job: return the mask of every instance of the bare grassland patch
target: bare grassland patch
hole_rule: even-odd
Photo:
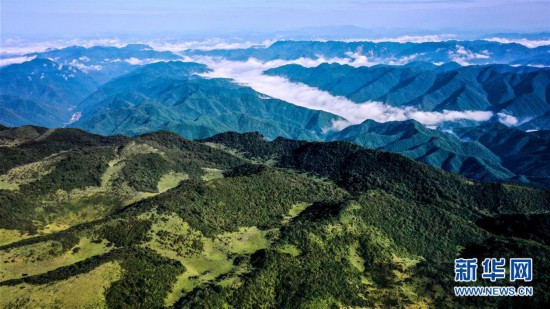
[[[0,307],[5,308],[106,308],[105,293],[112,283],[120,279],[123,271],[118,262],[108,262],[97,267],[88,273],[80,274],[62,281],[58,281],[40,285],[33,285],[24,283],[13,286],[0,286]]]
[[[64,251],[60,242],[51,240],[9,249],[0,250],[0,281],[14,279],[41,274],[61,267],[70,265],[87,259],[91,257],[106,253],[112,249],[107,247],[105,240],[99,243],[90,241],[92,240],[85,237],[80,239],[79,243],[71,249]]]

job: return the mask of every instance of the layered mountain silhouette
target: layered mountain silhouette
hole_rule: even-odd
[[[73,46],[60,49],[49,50],[45,52],[28,54],[27,57],[36,57],[42,59],[49,59],[66,66],[71,66],[86,72],[92,78],[100,83],[105,83],[111,79],[128,73],[137,67],[143,65],[158,61],[168,61],[181,59],[180,57],[170,52],[161,52],[153,50],[150,46],[142,44],[130,44],[122,47],[104,46],[94,46],[89,48],[78,46]]]
[[[398,122],[379,123],[371,120],[367,120],[361,124],[350,126],[339,132],[334,133],[328,136],[327,140],[336,141],[340,140],[347,141],[369,148],[399,153],[421,162],[474,179],[489,182],[502,181],[527,184],[550,188],[550,173],[546,167],[549,166],[549,153],[550,141],[545,131],[527,133],[516,129],[510,128],[498,123],[491,123],[477,127],[459,128],[453,133],[430,129],[413,120]]]
[[[495,42],[479,40],[473,41],[460,41],[451,40],[439,42],[411,43],[383,42],[377,43],[372,42],[312,41],[278,41],[267,47],[254,47],[243,49],[202,51],[198,50],[190,50],[185,53],[189,55],[199,55],[225,58],[230,60],[243,61],[253,58],[265,61],[281,59],[292,60],[303,58],[315,59],[322,57],[328,60],[332,58],[349,58],[354,59],[362,56],[371,63],[398,64],[405,64],[412,61],[422,61],[436,63],[458,62],[464,64],[491,64],[495,63],[521,65],[550,65],[548,54],[550,46],[543,46],[535,48],[531,48],[515,43],[506,44]]]
[[[140,66],[157,61],[165,61],[179,59],[179,57],[169,52],[159,52],[152,50],[149,46],[136,44],[119,48],[115,47],[99,46],[87,48],[75,46],[38,53],[28,54],[33,60],[0,68],[0,122],[12,126],[31,124],[49,127],[62,127],[77,119],[72,117],[75,113],[72,109],[89,95],[96,91],[99,86],[111,79],[130,72]]]
[[[347,58],[355,61],[409,64],[362,67],[328,64],[312,68],[290,65],[266,71],[345,97],[357,103],[373,100],[400,107],[413,106],[423,111],[484,110],[496,114],[492,121],[445,123],[435,130],[413,120],[381,123],[370,120],[333,132],[334,124],[346,121],[340,116],[299,106],[265,95],[229,79],[209,78],[210,69],[203,64],[177,61],[181,56],[140,45],[121,47],[72,47],[29,55],[34,60],[0,68],[0,307],[187,308],[495,307],[545,308],[550,301],[550,144],[549,69],[508,64],[535,65],[547,63],[549,47],[530,48],[520,45],[481,41],[450,41],[433,43],[287,42],[241,50],[186,51],[187,56],[218,56],[233,60],[290,60],[302,58]],[[476,258],[481,262],[486,257],[534,257],[534,282],[506,282],[506,286],[533,286],[535,297],[454,297],[453,259]],[[504,281],[480,280],[472,285],[502,286]],[[464,66],[460,64],[504,63],[500,64]]]
[[[372,101],[378,101],[394,106],[413,106],[425,111],[460,110],[481,110],[515,116],[526,127],[537,129],[550,129],[550,122],[540,121],[550,113],[550,68],[515,67],[503,65],[469,66],[463,67],[450,64],[439,66],[426,63],[411,63],[404,66],[392,66],[382,65],[356,68],[349,65],[325,64],[312,68],[306,68],[299,65],[290,65],[268,70],[266,74],[285,76],[292,81],[306,84],[329,92],[335,95],[344,96],[357,103]]]
[[[304,108],[262,94],[228,79],[206,78],[209,68],[202,64],[168,60],[179,57],[169,52],[158,52],[145,45],[129,45],[123,48],[107,47],[80,48],[72,47],[35,54],[35,60],[0,68],[0,118],[0,123],[11,127],[28,124],[53,128],[69,126],[104,135],[120,134],[134,136],[157,130],[168,130],[190,139],[202,139],[226,131],[243,132],[257,131],[271,140],[280,137],[306,140],[347,141],[366,147],[400,153],[418,161],[477,180],[488,182],[500,181],[548,187],[550,171],[546,170],[548,139],[539,137],[544,131],[527,133],[492,122],[486,126],[495,126],[494,132],[472,121],[443,124],[439,130],[431,130],[414,121],[379,123],[369,120],[337,132],[330,131],[335,121],[344,119],[336,115]],[[504,65],[462,66],[454,62],[439,65],[415,61],[402,66],[381,65],[358,68],[346,65],[325,64],[312,68],[290,65],[268,70],[265,74],[279,75],[348,98],[357,103],[373,100],[400,107],[412,106],[425,111],[459,110],[483,110],[514,116],[520,121],[518,129],[537,130],[548,127],[550,70],[543,68]],[[338,46],[327,56],[335,56],[351,43],[325,42],[279,42],[268,48],[254,48],[245,52],[271,53],[281,46],[289,46],[288,54],[271,55],[283,59],[304,44],[308,46],[299,57],[308,57],[329,47]],[[519,147],[513,156],[504,151],[517,140],[520,144],[527,140],[538,147]],[[486,42],[463,42],[469,46],[501,46]],[[411,44],[409,48],[433,48],[431,44]],[[493,137],[481,135],[485,130],[498,135]],[[509,141],[510,145],[498,146],[500,140]],[[398,50],[404,44],[392,43]],[[224,51],[237,54],[245,51]]]
[[[217,133],[229,131],[243,132],[252,131],[260,131],[269,138],[284,137],[314,140],[320,139],[325,135],[324,129],[331,126],[332,122],[343,118],[325,112],[311,110],[263,95],[247,87],[238,85],[227,79],[211,79],[198,76],[194,73],[206,72],[207,68],[199,64],[176,62],[151,64],[106,84],[79,105],[76,110],[82,111],[82,117],[72,125],[94,133],[135,135],[156,130],[169,130],[193,139],[209,137]]]
[[[479,142],[501,158],[502,165],[518,175],[524,175],[533,181],[544,178],[548,179],[550,171],[550,131],[546,130],[531,132],[526,132],[496,123],[492,123],[470,128],[460,128],[455,131],[458,136],[463,140]]]
[[[0,68],[0,121],[4,124],[11,126],[17,126],[25,124],[33,124],[51,127],[62,127],[69,122],[75,106],[79,104],[85,97],[93,92],[98,86],[98,82],[77,68],[63,65],[46,59],[36,59],[20,64],[12,65]]]

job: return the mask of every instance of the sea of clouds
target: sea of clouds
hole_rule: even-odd
[[[203,63],[213,71],[203,74],[204,77],[213,78],[228,78],[234,80],[236,83],[250,87],[258,92],[305,108],[324,111],[341,116],[346,119],[334,123],[330,130],[340,130],[350,125],[361,123],[368,119],[374,120],[379,122],[398,121],[413,119],[428,126],[436,126],[444,122],[462,120],[487,121],[493,117],[493,113],[486,111],[451,111],[433,112],[421,111],[414,107],[395,107],[381,102],[371,101],[360,103],[355,103],[342,96],[335,96],[326,91],[300,83],[292,82],[284,77],[263,74],[265,70],[288,64],[297,64],[307,67],[314,67],[331,60],[323,59],[308,59],[302,58],[290,61],[278,60],[263,62],[256,59],[250,59],[246,61],[229,61],[224,59],[208,57],[186,57],[185,61]]]
[[[289,64],[297,64],[307,67],[314,67],[324,63],[337,63],[359,67],[380,64],[376,59],[370,59],[365,55],[358,51],[346,53],[346,57],[330,58],[318,55],[316,59],[302,58],[291,60],[276,60],[264,62],[252,58],[247,61],[229,61],[224,59],[200,56],[188,57],[182,55],[182,60],[206,64],[212,71],[203,76],[211,78],[229,78],[240,84],[248,86],[263,94],[311,109],[327,111],[347,119],[335,122],[331,130],[340,130],[347,126],[371,119],[379,122],[398,121],[413,119],[428,126],[436,126],[444,122],[463,120],[486,121],[495,116],[491,111],[449,111],[435,112],[421,111],[414,107],[394,107],[381,102],[371,101],[360,103],[353,102],[344,97],[332,95],[328,92],[300,83],[292,82],[282,76],[270,76],[263,73],[265,70]],[[97,46],[105,46],[124,47],[126,43],[116,38],[109,39],[65,40],[34,42],[12,39],[2,40],[0,51],[0,66],[29,61],[34,58],[30,53],[41,52],[50,49],[77,45],[86,47]],[[188,49],[204,50],[225,49],[237,49],[253,47],[269,47],[274,41],[267,40],[259,42],[238,40],[230,41],[223,39],[211,39],[199,41],[159,40],[132,42],[146,44],[159,51],[169,51],[177,54]],[[451,34],[423,36],[407,36],[370,40],[376,42],[396,42],[400,43],[411,42],[416,43],[446,41],[457,39]],[[449,52],[450,59],[462,65],[469,65],[471,60],[489,58],[486,52],[474,53],[457,43],[455,50]],[[521,39],[513,40],[497,38],[491,38],[486,40],[504,43],[517,43],[532,48],[544,45],[550,45],[550,41]],[[143,65],[163,60],[157,59],[131,59],[116,59],[134,65]],[[516,125],[520,122],[512,115],[498,114],[498,119],[503,123],[511,126]],[[79,59],[74,65],[83,71],[98,70],[102,67],[87,65],[85,59]],[[386,64],[401,65],[415,60],[416,54],[391,61]],[[345,41],[370,41],[367,39]]]

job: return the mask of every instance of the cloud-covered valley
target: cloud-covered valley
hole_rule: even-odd
[[[335,123],[331,129],[338,130],[352,124],[358,124],[368,119],[383,122],[413,119],[428,126],[437,126],[443,123],[463,120],[486,121],[494,117],[509,126],[521,125],[526,117],[519,115],[522,121],[506,114],[495,114],[477,107],[473,107],[457,110],[453,107],[435,112],[422,110],[414,106],[394,106],[376,101],[356,101],[301,83],[291,81],[285,77],[262,74],[266,70],[294,63],[306,67],[316,67],[324,63],[335,63],[357,67],[369,67],[380,64],[393,65],[404,65],[417,61],[440,65],[452,61],[464,66],[471,65],[484,65],[493,61],[493,56],[508,47],[493,43],[493,49],[478,41],[449,42],[442,44],[437,48],[422,44],[426,42],[442,42],[456,39],[452,34],[427,36],[409,36],[377,40],[373,42],[396,42],[388,45],[376,45],[359,42],[351,43],[317,42],[313,44],[306,42],[283,42],[273,45],[274,41],[256,41],[215,39],[201,40],[143,40],[137,43],[149,44],[125,48],[126,44],[120,39],[102,39],[59,41],[36,43],[13,40],[3,40],[0,55],[0,66],[23,62],[42,57],[75,68],[104,82],[122,72],[128,72],[135,67],[162,61],[179,60],[206,64],[212,71],[203,75],[212,78],[229,78],[239,84],[246,85],[263,94],[311,109],[321,110],[341,116],[347,120]],[[88,49],[90,57],[76,55],[63,57],[63,50],[46,52],[47,56],[31,53],[50,48],[59,48],[78,44],[83,47],[100,46],[119,47],[124,53],[110,47],[108,56],[104,49]],[[390,56],[387,48],[399,46]],[[202,49],[205,53],[184,52]],[[533,66],[528,64],[509,64],[513,66]],[[312,48],[308,54],[301,48]],[[399,45],[411,41],[405,47]],[[519,51],[518,59],[524,56]],[[219,57],[211,55],[224,55]]]
[[[493,116],[493,112],[483,111],[454,111],[432,112],[421,111],[414,107],[401,108],[374,101],[370,101],[359,104],[355,103],[344,97],[332,95],[328,92],[300,83],[292,82],[282,76],[271,76],[263,74],[265,70],[288,64],[297,64],[307,67],[313,67],[325,62],[337,62],[343,59],[308,59],[302,58],[290,61],[279,60],[264,62],[253,59],[241,62],[207,57],[188,57],[183,60],[206,64],[212,71],[202,76],[213,78],[232,78],[236,83],[248,86],[259,92],[274,98],[280,99],[302,107],[329,112],[343,117],[347,121],[339,121],[333,124],[332,130],[340,130],[352,124],[357,124],[369,119],[380,122],[397,121],[412,119],[429,126],[436,126],[444,122],[462,120],[487,121]],[[351,60],[340,61],[345,63]]]

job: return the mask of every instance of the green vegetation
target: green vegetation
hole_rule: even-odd
[[[4,173],[14,167],[44,159],[48,156],[72,149],[84,147],[91,147],[117,145],[122,143],[128,139],[126,137],[118,136],[103,137],[98,135],[90,134],[78,129],[68,129],[44,130],[42,134],[35,138],[28,140],[26,136],[20,137],[15,129],[7,129],[13,130],[14,138],[20,140],[16,147],[0,147],[0,173]]]
[[[157,185],[157,191],[161,193],[165,192],[176,187],[183,181],[189,179],[189,176],[185,173],[180,173],[170,172],[162,176]],[[206,175],[202,177],[204,180],[209,171],[205,171]]]
[[[237,231],[241,227],[247,227],[256,226],[261,229],[269,229],[280,223],[293,206],[298,203],[311,203],[324,200],[338,200],[347,195],[344,191],[329,183],[312,180],[299,175],[265,167],[260,173],[247,176],[228,177],[207,182],[197,181],[187,181],[175,189],[165,193],[161,198],[152,198],[149,203],[144,203],[136,207],[150,207],[154,204],[158,209],[177,213],[187,223],[209,237],[220,233]],[[237,167],[230,175],[242,173],[243,167]]]
[[[168,132],[157,132],[107,145],[82,146],[82,141],[52,157],[24,159],[0,175],[0,179],[14,179],[18,186],[0,190],[0,279],[1,307],[30,307],[81,306],[122,308],[135,307],[218,308],[265,307],[269,308],[396,307],[498,307],[522,306],[541,307],[550,302],[550,252],[548,248],[550,192],[531,188],[499,184],[479,184],[397,155],[365,149],[349,143],[309,143],[280,139],[267,141],[256,134],[226,134],[201,142],[191,142]],[[458,257],[535,257],[535,298],[456,299],[453,295],[453,260]],[[24,142],[8,148],[30,147]],[[50,134],[41,141],[49,143]],[[90,137],[81,132],[83,141]]]
[[[135,245],[137,245],[146,240],[146,234],[149,230],[151,226],[151,222],[147,220],[131,219],[129,220],[116,220],[109,222],[102,226],[101,230],[99,232],[100,237],[109,241],[120,247]]]
[[[65,229],[78,224],[98,220],[131,204],[174,188],[182,181],[191,177],[197,179],[205,175],[215,178],[225,169],[240,164],[242,160],[224,152],[208,146],[188,141],[172,133],[160,132],[145,135],[131,141],[121,137],[103,137],[72,129],[58,130],[40,130],[32,134],[16,129],[8,129],[13,137],[21,140],[18,145],[0,148],[0,153],[8,155],[0,155],[0,161],[11,156],[12,160],[0,166],[0,170],[18,163],[0,175],[0,201],[3,206],[0,210],[0,229],[18,231],[32,235],[47,234]],[[9,237],[18,240],[12,236],[14,232],[10,232]],[[0,242],[10,243],[3,238]]]
[[[40,179],[44,176],[51,173],[62,158],[62,156],[54,156],[50,159],[46,159],[42,161],[27,164],[16,167],[10,170],[5,174],[0,176],[0,190],[19,190],[20,186],[34,182]]]
[[[138,306],[146,308],[153,308],[162,306],[167,291],[175,280],[178,274],[184,271],[184,267],[179,262],[161,257],[147,250],[137,250],[139,251],[123,253],[121,257],[123,260],[121,264],[126,271],[122,279],[113,283],[106,293],[107,305],[113,308],[121,308]]]
[[[150,153],[148,154],[143,154],[135,156],[132,160],[125,165],[122,170],[124,176],[127,180],[130,187],[132,187],[138,191],[147,192],[157,192],[157,186],[162,176],[170,171],[170,165],[164,160],[160,154],[156,153]]]
[[[77,275],[66,280],[47,284],[38,285],[23,283],[12,286],[0,286],[0,294],[11,296],[0,298],[0,307],[6,308],[33,307],[57,307],[74,308],[78,307],[103,308],[107,306],[103,292],[109,288],[112,283],[120,279],[122,272],[121,267],[115,262],[108,262],[101,265],[87,273]]]
[[[30,183],[22,186],[20,190],[24,192],[31,192],[40,194],[51,193],[60,190],[69,191],[76,188],[81,188],[89,186],[97,186],[101,185],[101,177],[108,167],[108,162],[114,158],[114,150],[110,147],[95,147],[91,149],[76,149],[65,154],[63,159],[57,163],[54,170],[36,181]]]
[[[215,134],[228,131],[243,132],[258,130],[270,138],[281,136],[304,139],[317,140],[327,135],[324,129],[330,127],[333,121],[340,120],[339,116],[318,110],[312,110],[270,97],[266,97],[250,88],[223,78],[207,78],[197,73],[208,71],[204,65],[185,62],[160,62],[145,66],[119,78],[108,82],[79,105],[83,117],[69,125],[100,134],[111,134],[115,133],[134,136],[153,131],[168,130],[190,139],[206,138]]]
[[[52,270],[88,259],[91,257],[104,254],[110,250],[103,242],[95,243],[86,238],[81,238],[74,247],[68,248],[64,248],[63,244],[57,241],[46,241],[29,245],[0,251],[0,259],[3,263],[3,267],[0,271],[0,280],[4,281],[29,276],[45,273]]]

